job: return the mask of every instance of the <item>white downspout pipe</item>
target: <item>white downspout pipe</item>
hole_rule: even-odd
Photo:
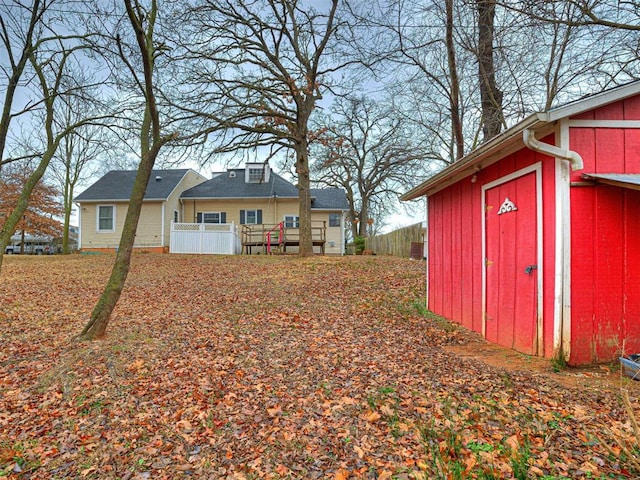
[[[569,194],[568,187],[569,176],[567,172],[565,181],[566,189],[566,199],[556,192],[557,200],[565,210],[556,217],[556,232],[560,231],[558,236],[560,257],[555,260],[561,264],[556,263],[556,276],[561,275],[562,295],[568,297],[570,278],[570,267],[563,263],[569,261],[570,230],[565,221],[570,211],[568,198]],[[577,152],[567,149],[563,149],[553,145],[541,142],[535,138],[534,132],[526,128],[523,132],[523,142],[531,150],[569,161],[573,171],[584,169],[583,159]],[[561,306],[560,319],[555,333],[558,337],[559,345],[554,338],[554,349],[559,346],[567,361],[570,357],[571,348],[570,341],[570,315],[566,311],[566,298],[560,300]],[[556,180],[556,189],[558,189],[558,180]]]
[[[166,208],[165,210],[166,205],[166,201],[163,201],[161,207],[161,236],[160,241],[163,251],[164,251],[165,244],[164,246],[165,239],[165,222]]]
[[[531,150],[551,156],[569,161],[573,171],[584,169],[583,160],[577,152],[570,150],[566,150],[553,145],[542,142],[535,138],[534,132],[528,129],[523,129],[523,142]]]
[[[78,210],[78,231],[77,246],[77,250],[80,251],[82,247],[82,211],[81,204],[77,203],[73,203],[77,206]]]

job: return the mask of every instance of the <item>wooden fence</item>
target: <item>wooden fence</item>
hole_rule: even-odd
[[[423,259],[424,255],[425,228],[422,223],[418,223],[391,232],[386,234],[366,238],[366,250],[369,250],[378,255],[389,255],[407,258]]]

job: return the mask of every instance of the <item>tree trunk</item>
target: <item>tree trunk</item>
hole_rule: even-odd
[[[359,235],[364,237],[367,236],[368,218],[368,202],[366,198],[362,198],[361,201],[362,202],[361,209],[359,215]]]
[[[494,27],[496,0],[477,0],[478,18],[478,51],[479,85],[481,99],[483,140],[485,142],[499,134],[505,122],[502,107],[503,94],[497,86],[495,77],[494,52],[493,42],[494,36]]]
[[[64,218],[62,242],[62,254],[70,254],[69,243],[69,238],[70,218],[72,209],[73,187],[70,180],[69,169],[69,164],[67,164],[67,168],[65,170],[65,177],[63,197],[64,209]]]
[[[129,205],[117,254],[110,278],[101,296],[92,313],[91,318],[78,337],[81,340],[93,340],[104,336],[109,320],[123,290],[129,270],[138,222],[147,185],[160,148],[172,137],[162,137],[160,131],[160,122],[155,97],[153,81],[154,56],[153,33],[157,10],[157,2],[153,0],[149,11],[145,12],[137,0],[124,0],[128,16],[134,30],[141,55],[144,74],[144,82],[139,82],[142,86],[146,104],[140,132],[141,150],[142,154],[130,199]],[[142,27],[145,19],[147,23],[147,31]]]
[[[458,77],[453,34],[454,27],[453,20],[453,0],[446,0],[446,34],[445,41],[447,53],[448,66],[450,81],[450,107],[452,134],[455,146],[455,160],[458,160],[464,156],[464,140],[462,123],[459,104],[460,94],[459,78]]]
[[[69,205],[65,205],[64,218],[63,230],[62,243],[62,253],[66,255],[66,254],[70,254],[69,240],[70,220],[71,213],[72,207],[70,203],[67,204]]]
[[[122,292],[128,275],[138,222],[146,189],[153,167],[159,149],[154,149],[142,158],[134,184],[121,238],[110,278],[98,302],[94,308],[90,319],[78,337],[82,340],[90,340],[104,337],[109,320]]]
[[[311,217],[310,173],[309,166],[308,150],[304,143],[297,149],[296,156],[297,156],[296,167],[299,197],[299,217],[300,221],[299,228],[299,256],[313,256],[313,251]]]

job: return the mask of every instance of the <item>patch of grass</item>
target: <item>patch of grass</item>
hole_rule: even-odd
[[[103,408],[105,404],[104,400],[96,400],[86,405],[85,405],[83,409],[79,411],[80,416],[81,415],[86,416],[90,414],[95,411],[98,413],[101,413]]]
[[[143,458],[138,458],[134,466],[134,470],[141,471],[143,471],[147,469],[147,460],[146,460]]]
[[[424,299],[418,299],[413,302],[413,306],[419,315],[423,316],[426,320],[430,321],[443,330],[448,333],[457,331],[459,327],[445,318],[434,313],[427,309]]]
[[[430,311],[427,308],[425,304],[424,300],[414,300],[413,305],[417,312],[422,316],[426,316],[430,315]]]
[[[40,467],[40,462],[29,455],[29,451],[38,446],[38,440],[30,440],[25,442],[21,441],[15,442],[0,442],[0,452],[2,456],[0,460],[4,465],[0,464],[0,477],[9,476],[18,472],[13,471],[16,464],[21,472],[33,471]]]
[[[531,452],[529,443],[527,439],[523,443],[518,450],[512,450],[510,458],[510,462],[514,476],[518,480],[528,480],[529,461],[531,458]]]
[[[474,453],[485,452],[490,452],[494,450],[494,449],[493,445],[486,443],[481,443],[473,441],[472,441],[467,444],[467,448],[470,450]]]
[[[554,355],[551,359],[551,365],[554,372],[557,373],[566,369],[567,367],[567,360],[561,348]]]
[[[394,387],[388,386],[382,386],[384,387],[380,387],[378,390],[381,395],[388,395],[395,392],[395,391]]]
[[[324,396],[329,397],[331,396],[333,392],[331,386],[328,382],[324,381],[323,381],[319,383],[319,388],[322,392]]]
[[[431,472],[426,472],[434,475],[427,478],[444,478],[456,480],[463,480],[465,473],[465,466],[462,459],[461,454],[463,447],[462,441],[460,436],[454,429],[452,425],[439,432],[433,419],[429,425],[423,425],[420,429],[420,433],[421,439],[427,454],[427,459],[426,464],[431,466]],[[446,448],[441,448],[441,443],[445,444]]]
[[[513,389],[515,385],[511,376],[508,371],[505,371],[501,373],[501,377],[505,388],[508,389]]]

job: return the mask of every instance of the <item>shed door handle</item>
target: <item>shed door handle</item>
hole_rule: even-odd
[[[527,274],[531,274],[532,271],[537,269],[537,265],[528,265],[524,270],[525,273]]]

